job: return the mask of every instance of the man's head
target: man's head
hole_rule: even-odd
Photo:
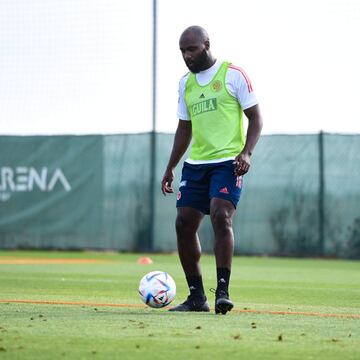
[[[209,37],[205,29],[199,26],[191,26],[184,30],[180,38],[179,43],[180,49],[182,53],[183,58],[187,66],[192,73],[197,73],[208,68],[213,65],[214,60],[211,54],[210,49],[210,44]]]

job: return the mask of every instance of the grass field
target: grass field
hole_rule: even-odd
[[[150,255],[154,262],[150,265],[139,265],[136,261],[140,255],[126,254],[82,252],[0,252],[0,359],[188,359],[335,359],[360,359],[360,262],[353,261],[288,259],[240,257],[234,258],[232,277],[231,297],[235,304],[234,310],[226,315],[184,313],[170,313],[165,309],[151,309],[142,304],[137,293],[139,279],[148,271],[161,270],[169,272],[177,282],[177,296],[173,304],[181,303],[188,294],[177,255]],[[215,264],[212,256],[203,256],[202,263],[206,290],[215,286]],[[208,291],[208,298],[213,308],[214,295]]]

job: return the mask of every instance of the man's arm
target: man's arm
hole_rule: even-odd
[[[250,157],[253,151],[260,136],[261,131],[263,124],[262,116],[261,115],[259,106],[256,105],[244,110],[244,112],[249,121],[245,145],[243,149],[239,155],[235,159],[236,166],[235,170],[235,174],[239,176],[243,175],[247,173],[251,164]]]
[[[169,161],[162,180],[162,192],[165,196],[167,192],[168,193],[173,193],[172,182],[174,178],[174,170],[179,161],[186,151],[190,143],[192,136],[192,128],[191,121],[179,120],[178,126],[175,134],[173,146]]]

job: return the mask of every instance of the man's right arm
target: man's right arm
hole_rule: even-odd
[[[167,192],[168,193],[173,193],[172,182],[174,178],[174,170],[179,161],[186,151],[190,143],[192,136],[192,128],[191,121],[179,120],[178,126],[175,134],[173,146],[168,164],[165,171],[162,181],[162,192],[165,196]]]

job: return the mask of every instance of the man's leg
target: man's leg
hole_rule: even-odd
[[[186,276],[201,276],[200,264],[199,263],[201,255],[201,246],[198,238],[197,231],[204,216],[200,211],[189,207],[179,207],[177,210],[176,226],[177,242],[179,255],[182,266]]]
[[[232,309],[233,304],[229,299],[229,294],[228,290],[230,277],[232,260],[234,249],[234,238],[232,224],[232,220],[235,212],[235,208],[231,201],[219,198],[212,198],[210,208],[210,215],[215,237],[214,251],[216,260],[217,274],[217,283],[215,307],[215,312],[224,314]]]
[[[197,233],[197,231],[204,216],[200,211],[189,207],[179,207],[177,211],[176,227],[178,251],[180,260],[184,271],[189,288],[190,295],[185,302],[169,310],[172,311],[209,311],[209,309],[204,292],[200,266],[201,248]]]

